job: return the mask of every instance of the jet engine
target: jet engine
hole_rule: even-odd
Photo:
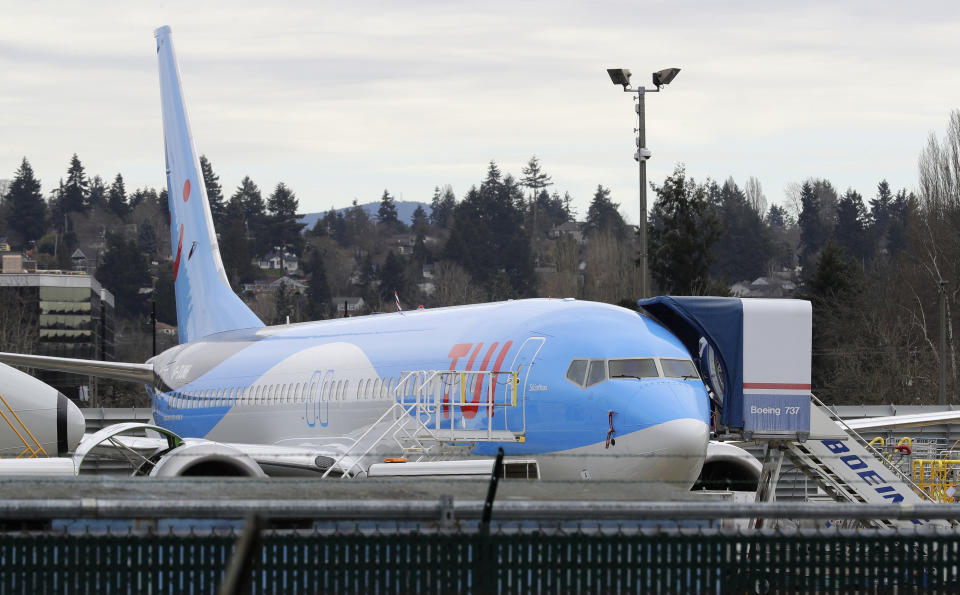
[[[744,449],[728,442],[710,441],[708,447],[704,464],[699,477],[692,490],[722,490],[756,492],[762,467],[761,463],[754,456]]]
[[[63,456],[76,448],[83,436],[85,428],[85,421],[78,407],[65,396],[52,387],[29,375],[4,364],[0,364],[0,457],[30,458]]]
[[[255,460],[248,455],[233,447],[219,443],[200,440],[191,440],[165,453],[153,467],[149,474],[152,477],[182,477],[186,476],[263,478],[267,476]]]

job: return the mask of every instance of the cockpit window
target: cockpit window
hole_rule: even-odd
[[[678,378],[700,378],[692,361],[684,359],[670,359],[662,358],[660,361],[665,377]]]
[[[580,387],[584,384],[587,368],[587,360],[581,359],[572,361],[567,371],[566,378]]]
[[[625,378],[655,378],[659,376],[655,361],[651,358],[625,359],[609,360],[608,364],[609,376],[612,379]]]
[[[589,387],[604,381],[606,378],[606,366],[604,360],[590,360],[587,378],[586,386]]]

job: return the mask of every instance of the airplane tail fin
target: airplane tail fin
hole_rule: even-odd
[[[167,25],[155,30],[159,68],[171,236],[173,255],[173,270],[180,342],[184,343],[211,334],[234,329],[262,327],[263,323],[230,288],[220,254],[199,162],[186,111],[179,69],[172,43],[171,30]]]

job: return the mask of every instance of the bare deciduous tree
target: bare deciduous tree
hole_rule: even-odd
[[[447,306],[469,304],[485,301],[485,296],[482,290],[474,284],[472,279],[465,269],[457,264],[449,261],[441,261],[436,264],[434,271],[434,281],[435,289],[434,298],[439,306]]]

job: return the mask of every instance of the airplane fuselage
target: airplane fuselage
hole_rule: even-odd
[[[452,370],[498,372],[492,393],[488,377],[471,377],[468,385],[447,389],[447,399],[469,404],[442,408],[440,423],[449,427],[509,430],[524,434],[523,442],[479,443],[471,450],[474,455],[492,455],[501,445],[508,456],[537,456],[543,477],[554,479],[606,479],[647,478],[687,488],[696,479],[707,446],[709,405],[706,391],[699,377],[685,378],[670,370],[691,359],[680,341],[653,320],[617,306],[571,300],[538,299],[425,310],[224,332],[175,347],[152,359],[160,384],[151,388],[156,422],[182,435],[219,441],[298,446],[341,445],[346,449],[412,386],[397,387],[406,372]],[[652,373],[634,377],[612,378],[610,361],[644,362]],[[506,406],[512,395],[507,387],[511,372],[516,372],[518,407]]]

